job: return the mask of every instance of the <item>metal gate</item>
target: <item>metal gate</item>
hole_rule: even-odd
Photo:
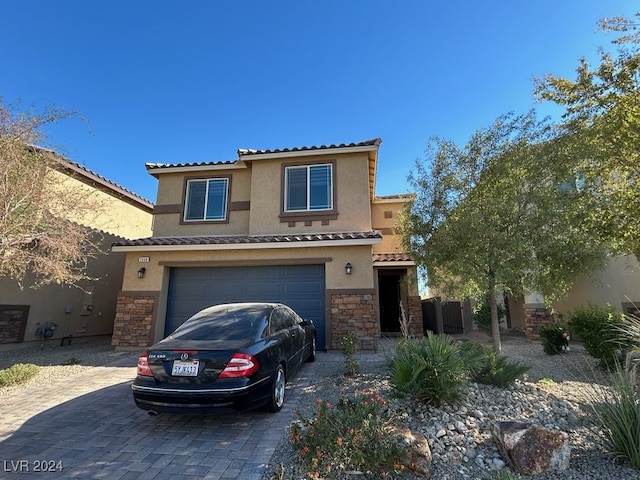
[[[436,297],[422,301],[423,327],[425,332],[430,331],[435,333],[456,334],[460,334],[464,333],[462,306],[460,301],[449,301],[443,302],[440,298]]]

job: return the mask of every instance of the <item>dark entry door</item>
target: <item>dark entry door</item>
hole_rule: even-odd
[[[379,282],[380,316],[380,323],[381,333],[400,333],[400,275],[379,275]]]

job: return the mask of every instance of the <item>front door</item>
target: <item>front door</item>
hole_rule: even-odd
[[[401,333],[400,324],[400,275],[394,274],[384,274],[380,271],[379,280],[380,325],[381,334],[397,334]]]

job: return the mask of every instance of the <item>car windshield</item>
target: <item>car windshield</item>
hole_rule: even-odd
[[[216,306],[202,311],[196,314],[175,330],[169,337],[180,340],[247,340],[255,338],[259,327],[263,324],[267,312],[264,307],[246,307],[239,308],[231,306]]]

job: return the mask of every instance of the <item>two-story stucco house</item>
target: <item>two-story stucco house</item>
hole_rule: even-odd
[[[400,332],[399,313],[401,300],[415,335],[422,335],[421,307],[415,279],[415,263],[402,251],[400,241],[394,230],[397,214],[408,196],[375,197],[376,169],[380,139],[357,143],[268,150],[238,150],[236,161],[163,164],[146,164],[147,171],[158,179],[157,201],[154,210],[153,237],[114,243],[112,251],[126,253],[126,264],[114,325],[113,344],[120,348],[146,346],[164,337],[198,310],[213,304],[246,301],[272,301],[285,303],[316,323],[319,349],[339,349],[344,333],[353,332],[359,340],[361,349],[375,349],[380,335]]]
[[[151,234],[153,204],[98,174],[53,152],[49,152],[53,159],[50,175],[55,177],[54,183],[64,188],[84,192],[92,197],[101,208],[89,218],[74,218],[69,215],[67,219],[90,228],[95,238],[99,238],[103,254],[88,259],[86,273],[89,278],[77,287],[53,284],[34,289],[26,285],[23,290],[10,278],[0,277],[0,343],[38,342],[49,341],[66,337],[70,343],[72,338],[87,336],[112,335],[115,312],[116,299],[120,289],[124,266],[124,254],[111,252],[111,245],[115,241]]]

